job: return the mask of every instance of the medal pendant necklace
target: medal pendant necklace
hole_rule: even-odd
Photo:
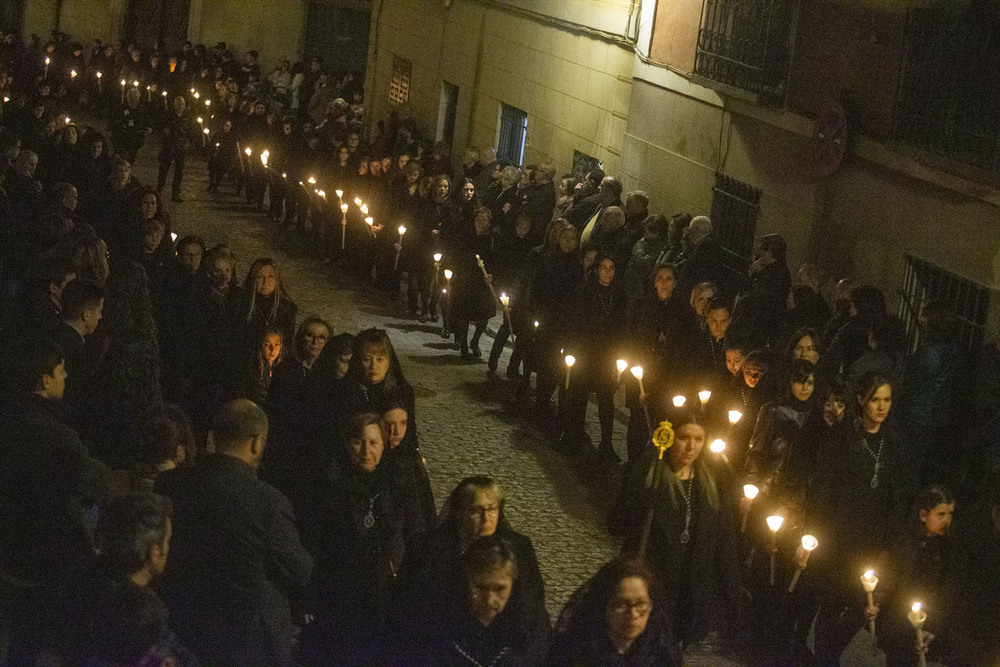
[[[614,298],[614,294],[609,294],[607,301],[605,301],[604,294],[600,291],[598,291],[598,296],[603,310],[606,315],[610,315],[613,304]]]
[[[880,437],[879,441],[878,452],[874,453],[868,443],[866,438],[862,438],[862,444],[874,461],[874,468],[873,475],[870,482],[870,488],[874,490],[879,486],[879,475],[882,465],[882,460],[883,450],[885,442],[884,437]]]
[[[375,521],[374,512],[374,505],[378,497],[377,493],[374,497],[369,498],[369,507],[368,511],[363,520],[363,524],[366,529],[371,529],[374,525]]]
[[[686,480],[681,480],[680,487],[682,495],[685,501],[685,523],[684,528],[680,536],[679,540],[681,544],[687,544],[690,540],[690,531],[689,531],[692,515],[692,495],[694,475],[693,470],[691,476]]]

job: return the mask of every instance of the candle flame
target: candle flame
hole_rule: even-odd
[[[311,185],[315,185],[317,182],[314,176],[310,176],[307,180]]]
[[[720,439],[714,439],[710,445],[710,451],[716,454],[720,454],[724,452],[726,448],[726,444],[724,440]]]
[[[360,209],[362,213],[362,214],[367,215],[369,211],[367,204],[361,204]]]
[[[784,517],[777,515],[773,515],[766,518],[767,525],[771,531],[776,533],[781,527],[784,521]]]
[[[371,217],[366,217],[365,219],[366,225],[367,223],[370,227],[373,226],[373,218]]]
[[[139,85],[139,84],[138,80],[133,81],[133,87],[138,87]]]
[[[357,205],[355,206],[361,207],[363,202],[362,201],[360,197],[356,197],[353,202]]]
[[[252,149],[248,147],[243,152],[249,157],[252,153]]]
[[[434,262],[439,262],[441,261],[443,256],[442,253],[434,253],[433,258]]]
[[[95,73],[97,78],[101,78],[102,76],[102,72],[99,71]]]
[[[340,208],[343,213],[346,213],[348,209],[348,204],[344,203],[345,204],[341,204]]]
[[[914,612],[920,612],[922,608],[922,603],[918,601],[912,604],[911,609]]]
[[[160,94],[165,98],[166,98],[168,94],[169,93],[165,90]]]
[[[865,571],[863,578],[870,581],[874,579],[875,578],[874,571],[875,570],[870,569]]]
[[[123,87],[126,85],[126,80],[122,79],[121,82],[120,82]]]
[[[624,372],[628,367],[628,362],[623,359],[618,359],[616,362],[617,369],[620,374]]]
[[[337,195],[339,199],[340,198],[343,196],[343,191],[342,189],[338,189],[334,191]]]
[[[739,422],[743,415],[741,411],[737,410],[728,410],[728,416],[730,424],[735,424]]]
[[[636,379],[642,381],[644,373],[644,369],[640,366],[633,366],[630,370],[631,373]]]
[[[818,545],[818,541],[813,535],[807,534],[802,536],[801,544],[804,550],[811,552],[811,551],[816,549]]]
[[[444,269],[444,275],[446,279],[446,280],[450,280],[452,278],[453,274],[452,270],[448,269]]]
[[[400,236],[401,236],[405,234],[407,230],[405,226],[404,225],[400,225],[397,230]]]
[[[203,118],[199,116],[197,119],[196,119],[199,124],[203,123]]]
[[[534,327],[536,330],[539,326],[539,321],[534,321]]]
[[[77,74],[76,70],[71,70],[71,78],[75,78],[77,75]]]
[[[753,500],[757,496],[759,492],[759,488],[755,485],[751,484],[746,484],[743,486],[744,496],[749,500]]]
[[[709,400],[711,396],[712,392],[708,390],[703,390],[698,392],[698,396],[700,401],[702,405],[705,405]]]
[[[566,355],[565,358],[565,363],[567,367],[571,367],[575,364],[576,358],[572,355]]]
[[[686,397],[681,395],[673,396],[672,403],[675,408],[680,408],[684,406],[686,402]]]

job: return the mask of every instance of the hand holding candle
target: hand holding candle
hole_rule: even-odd
[[[921,602],[914,602],[908,615],[908,619],[911,623],[916,633],[916,644],[919,655],[918,663],[919,667],[926,667],[926,650],[923,626],[927,618],[927,614],[923,611]]]
[[[770,564],[770,584],[773,588],[775,584],[775,577],[777,546],[777,534],[783,524],[784,518],[779,515],[773,515],[766,518],[766,522],[771,533]]]
[[[879,581],[873,570],[869,569],[861,576],[861,582],[867,597],[867,610],[869,618],[869,629],[873,636],[875,633],[875,616],[877,612],[873,597],[873,593]]]
[[[818,540],[812,535],[806,534],[801,538],[801,543],[796,552],[796,570],[791,580],[788,590],[789,593],[793,593],[802,571],[805,569],[810,553],[818,547]]]

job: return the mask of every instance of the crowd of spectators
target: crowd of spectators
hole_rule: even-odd
[[[454,165],[448,145],[426,141],[403,109],[363,132],[362,91],[353,75],[335,76],[319,60],[278,66],[265,79],[253,51],[236,60],[226,48],[186,44],[175,53],[95,43],[89,52],[59,36],[43,46],[8,33],[0,53],[0,322],[5,338],[0,429],[0,649],[11,664],[586,664],[681,664],[681,653],[709,632],[751,633],[753,660],[785,664],[851,664],[876,641],[890,663],[988,664],[1000,656],[1000,453],[996,419],[973,404],[974,363],[948,304],[932,302],[921,308],[919,344],[912,349],[881,288],[840,279],[828,304],[820,270],[805,263],[792,275],[781,235],[765,234],[745,261],[720,246],[707,216],[649,214],[650,198],[599,169],[560,176],[551,163],[507,165],[491,150],[468,149]],[[623,554],[583,583],[553,625],[546,610],[543,575],[530,540],[510,526],[499,481],[472,470],[438,509],[420,450],[415,396],[387,334],[379,329],[339,334],[320,316],[301,317],[276,261],[256,257],[240,282],[234,252],[193,235],[176,239],[162,194],[173,168],[172,199],[180,202],[186,161],[207,162],[210,198],[238,195],[283,234],[305,234],[332,269],[383,292],[421,323],[433,322],[469,364],[487,356],[487,382],[496,383],[507,346],[506,378],[535,423],[564,454],[614,468],[628,454],[607,529],[623,539]],[[160,169],[156,187],[138,183],[131,167],[154,131]],[[748,628],[712,613],[718,599],[748,611]],[[601,437],[594,447],[585,426],[590,397],[595,395]],[[614,443],[618,392],[629,417],[625,443]],[[928,616],[919,641],[907,617],[916,600]],[[880,577],[868,602],[860,577],[867,569]],[[106,125],[73,122],[68,113],[101,116]],[[490,321],[498,322],[489,350],[482,346]]]

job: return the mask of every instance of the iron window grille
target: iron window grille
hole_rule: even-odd
[[[1000,176],[1000,81],[996,74],[997,64],[1000,60],[1000,14],[994,2],[939,2],[931,6],[911,9],[907,17],[902,70],[895,116],[895,133],[898,139],[917,148],[986,171],[995,177]]]
[[[908,254],[904,254],[905,268],[899,310],[899,316],[905,328],[909,353],[913,352],[920,343],[920,330],[919,321],[924,308],[928,303],[937,302],[946,305],[961,322],[961,341],[964,347],[976,356],[983,345],[986,335],[986,324],[991,298],[991,288],[959,276],[931,263]]]
[[[501,103],[497,157],[508,164],[517,165],[522,164],[526,140],[527,124],[527,112],[507,104]]]
[[[746,99],[766,106],[779,107],[784,104],[792,46],[792,29],[798,0],[703,0],[695,58],[694,77],[695,82],[734,97]]]
[[[760,208],[761,190],[728,176],[716,173],[711,212],[713,236],[726,255],[729,270],[735,275],[745,276],[749,267],[753,253],[756,229]]]
[[[399,105],[407,103],[412,69],[411,62],[403,58],[393,55],[393,68],[389,91],[389,100],[391,105]]]

